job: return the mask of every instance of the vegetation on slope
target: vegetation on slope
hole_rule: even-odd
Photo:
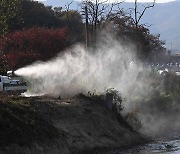
[[[0,143],[0,147],[4,147],[9,146],[13,144],[17,144],[22,146],[26,145],[27,146],[31,146],[33,142],[34,143],[42,144],[54,139],[58,137],[58,132],[56,128],[52,126],[51,122],[44,119],[38,113],[32,106],[32,104],[36,103],[33,99],[29,99],[18,97],[12,96],[14,97],[8,96],[1,96],[0,105],[0,134],[1,138]]]

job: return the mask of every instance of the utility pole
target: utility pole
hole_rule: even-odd
[[[87,2],[86,0],[85,12],[86,24],[85,23],[86,29],[86,48],[90,47],[89,46],[89,30],[88,17],[88,11],[87,6]]]
[[[171,52],[172,50],[172,42],[170,43],[171,45]]]

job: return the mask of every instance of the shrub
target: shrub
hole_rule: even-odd
[[[0,73],[1,75],[5,75],[7,71],[8,70],[9,70],[6,58],[4,54],[0,53]]]
[[[17,31],[9,34],[5,36],[0,39],[0,49],[1,53],[5,56],[10,67],[16,68],[21,67],[30,63],[36,60],[47,60],[51,58],[64,49],[69,45],[69,41],[68,32],[66,28],[56,29],[48,29],[36,27],[32,27],[34,28],[26,29],[21,31]]]

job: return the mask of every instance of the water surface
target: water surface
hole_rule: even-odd
[[[147,144],[142,146],[136,147],[128,150],[122,151],[118,151],[120,152],[116,151],[112,152],[112,154],[180,154],[180,140],[172,140],[170,141],[159,141],[152,143]],[[110,152],[109,154],[111,154]]]

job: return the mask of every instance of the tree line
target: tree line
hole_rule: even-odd
[[[113,25],[111,30],[116,31],[116,39],[121,39],[124,44],[130,41],[136,44],[138,50],[137,55],[142,61],[146,60],[151,61],[158,59],[158,57],[163,55],[165,51],[164,42],[160,40],[160,35],[152,35],[147,26],[140,24],[140,20],[147,9],[154,7],[155,2],[144,6],[144,10],[140,13],[138,10],[137,0],[135,0],[135,7],[131,9],[130,13],[126,13],[121,6],[122,1],[111,3],[107,3],[107,0],[102,1],[98,0],[86,0],[81,2],[81,11],[73,10],[70,9],[72,2],[67,4],[65,8],[61,6],[58,7],[46,6],[40,2],[28,0],[7,0],[5,1],[0,1],[0,57],[1,61],[0,64],[1,68],[0,72],[4,72],[9,69],[16,69],[37,60],[47,60],[66,48],[67,47],[77,42],[86,43],[87,47],[92,47],[96,48],[98,34],[103,29],[109,25]],[[23,61],[19,61],[19,57],[23,57]]]

